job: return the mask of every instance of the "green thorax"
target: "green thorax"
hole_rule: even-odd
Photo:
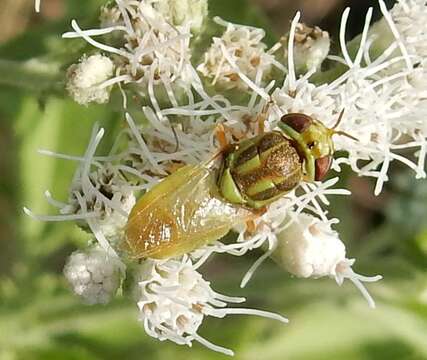
[[[326,127],[320,122],[304,114],[296,113],[292,113],[282,117],[278,125],[285,135],[291,139],[300,156],[303,160],[303,170],[305,180],[310,181],[321,180],[329,169],[334,151],[334,145],[332,140],[333,130]]]
[[[281,132],[273,131],[237,143],[226,153],[222,168],[219,175],[218,184],[221,194],[227,201],[256,209],[268,205],[296,187],[302,179],[302,163],[297,151],[292,143]]]

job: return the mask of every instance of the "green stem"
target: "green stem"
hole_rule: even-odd
[[[4,60],[0,59],[0,85],[7,85],[39,93],[44,92],[60,94],[64,92],[64,80],[60,71],[60,67],[56,64],[43,62],[39,60],[35,59],[23,62],[18,61]]]

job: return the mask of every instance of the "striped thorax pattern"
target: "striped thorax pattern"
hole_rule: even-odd
[[[234,145],[225,153],[223,165],[219,176],[218,183],[222,196],[229,202],[257,209],[267,205],[276,200],[297,186],[303,178],[302,165],[300,157],[292,142],[279,131],[272,131],[240,142]]]

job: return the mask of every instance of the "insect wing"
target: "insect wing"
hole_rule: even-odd
[[[177,256],[191,251],[203,245],[220,238],[228,233],[232,226],[244,220],[245,210],[231,206],[219,198],[215,193],[215,178],[211,171],[202,166],[186,166],[169,176],[153,188],[140,199],[130,214],[126,230],[125,247],[133,258],[151,257],[160,259]]]

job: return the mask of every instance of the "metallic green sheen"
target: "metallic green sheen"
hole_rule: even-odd
[[[225,169],[220,179],[220,186],[221,192],[223,197],[227,199],[232,203],[239,204],[244,204],[244,200],[241,195],[239,190],[232,177],[230,173],[230,169],[226,168],[228,169]]]
[[[270,204],[290,191],[298,185],[302,179],[302,162],[298,153],[291,141],[278,131],[272,131],[238,143],[232,146],[224,155],[223,167],[220,172],[218,180],[218,187],[223,198],[231,203],[237,204],[256,209]]]
[[[296,131],[287,125],[283,123],[279,123],[278,127],[279,126],[283,132],[287,135],[292,139],[296,141],[299,146],[300,152],[303,153],[305,173],[306,177],[311,181],[314,181],[315,177],[315,159],[307,147],[302,136]]]
[[[303,165],[304,169],[305,180],[310,181],[316,181],[316,161],[325,157],[332,157],[334,152],[334,145],[332,140],[333,130],[326,127],[319,121],[312,119],[312,123],[308,128],[301,132],[295,130],[282,121],[278,123],[279,128],[291,139],[295,142],[297,149],[304,161]]]

